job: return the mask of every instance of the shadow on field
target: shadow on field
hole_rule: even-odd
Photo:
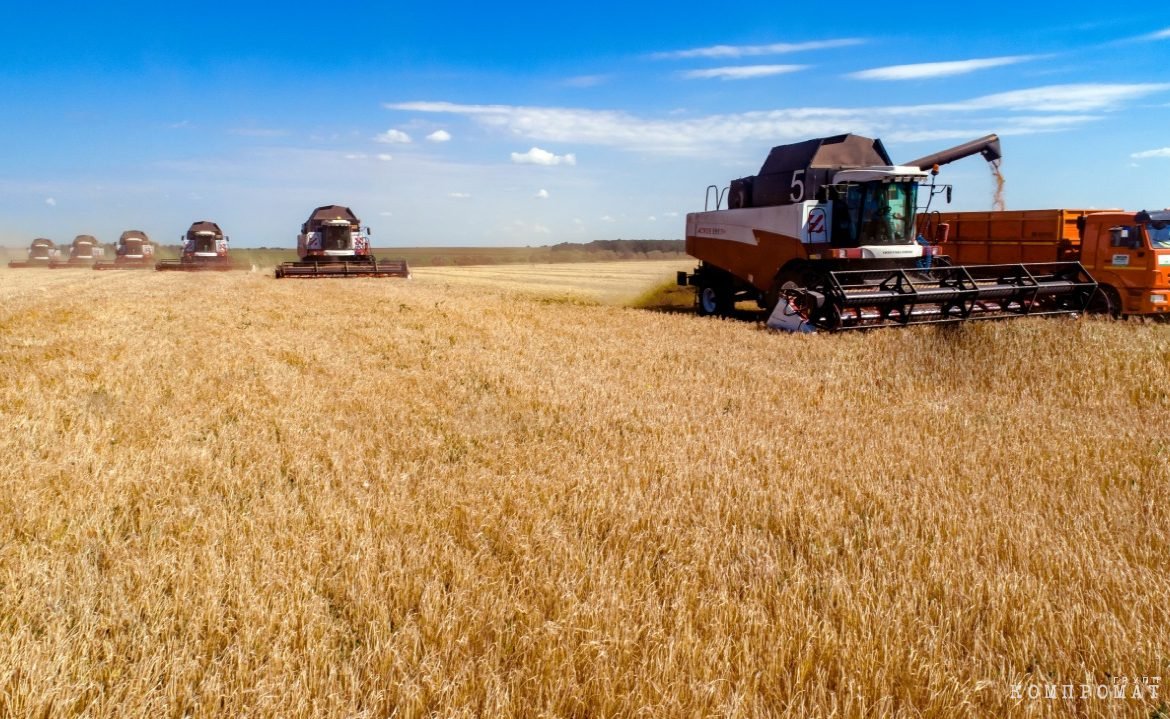
[[[679,285],[672,279],[650,289],[628,303],[629,307],[655,312],[670,314],[696,314],[695,290],[691,287]],[[765,313],[755,307],[754,303],[741,302],[727,318],[748,322],[762,322],[767,319]]]

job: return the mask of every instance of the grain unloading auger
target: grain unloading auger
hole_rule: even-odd
[[[182,241],[179,259],[161,260],[154,265],[157,271],[206,271],[211,270],[224,271],[233,269],[228,256],[228,243],[229,239],[215,222],[205,220],[195,222],[191,225]]]
[[[714,193],[715,209],[687,215],[686,250],[702,262],[693,274],[679,273],[679,283],[696,286],[698,313],[705,315],[730,315],[737,301],[754,300],[770,313],[768,326],[791,331],[830,330],[1084,312],[1097,285],[1078,262],[987,266],[952,266],[935,243],[943,237],[924,238],[915,233],[919,184],[929,180],[927,199],[951,189],[933,182],[939,166],[979,153],[991,163],[1001,158],[998,137],[992,135],[900,165],[893,165],[881,141],[850,134],[774,147],[758,175],[733,180],[722,193],[717,186],[708,187],[708,203]]]
[[[283,263],[275,269],[275,278],[395,277],[408,279],[412,276],[405,260],[379,260],[371,254],[368,227],[363,231],[360,221],[350,208],[342,206],[330,205],[316,208],[302,227],[298,239],[298,254],[300,261]]]

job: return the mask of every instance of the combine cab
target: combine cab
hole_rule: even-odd
[[[176,260],[162,260],[156,263],[155,268],[160,271],[169,270],[198,271],[211,270],[228,270],[232,269],[228,256],[228,239],[216,223],[209,221],[197,221],[191,225],[183,240],[180,258]]]
[[[53,241],[46,238],[37,238],[31,242],[27,252],[27,260],[23,261],[14,260],[9,262],[8,267],[15,268],[49,267],[51,263],[59,258],[60,252]]]
[[[343,206],[331,205],[316,208],[302,227],[298,239],[298,254],[300,261],[283,263],[275,269],[275,278],[377,277],[393,277],[410,278],[410,272],[405,260],[377,260],[370,252],[368,227],[363,231],[360,221],[350,209]]]
[[[699,314],[729,314],[739,300],[754,300],[769,313],[769,327],[791,331],[838,330],[1084,311],[1097,286],[1078,261],[972,267],[953,266],[937,247],[914,233],[920,184],[929,199],[951,188],[933,183],[939,166],[979,153],[990,162],[1000,159],[998,137],[990,136],[900,165],[893,164],[880,141],[854,135],[842,135],[773,148],[759,175],[733,180],[727,191],[727,209],[720,209],[724,195],[713,185],[716,209],[687,215],[686,251],[703,262],[693,274],[680,273],[679,283],[696,286]]]
[[[93,235],[77,235],[71,244],[68,260],[54,260],[49,263],[49,268],[79,268],[90,267],[104,255],[105,250]]]
[[[96,270],[148,269],[153,267],[154,247],[148,236],[143,232],[136,230],[129,230],[122,233],[118,241],[113,262],[97,262],[92,266]]]

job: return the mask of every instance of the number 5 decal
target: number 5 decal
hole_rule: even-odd
[[[793,172],[791,184],[792,191],[789,198],[794,202],[799,202],[803,199],[805,190],[804,182],[801,178],[806,171],[802,169]]]

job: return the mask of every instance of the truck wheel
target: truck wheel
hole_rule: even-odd
[[[1122,303],[1119,293],[1109,285],[1099,285],[1090,300],[1087,311],[1094,314],[1103,314],[1115,319],[1121,317]]]
[[[731,313],[732,304],[730,292],[727,288],[716,285],[704,285],[697,288],[697,311],[700,316],[725,316]]]

